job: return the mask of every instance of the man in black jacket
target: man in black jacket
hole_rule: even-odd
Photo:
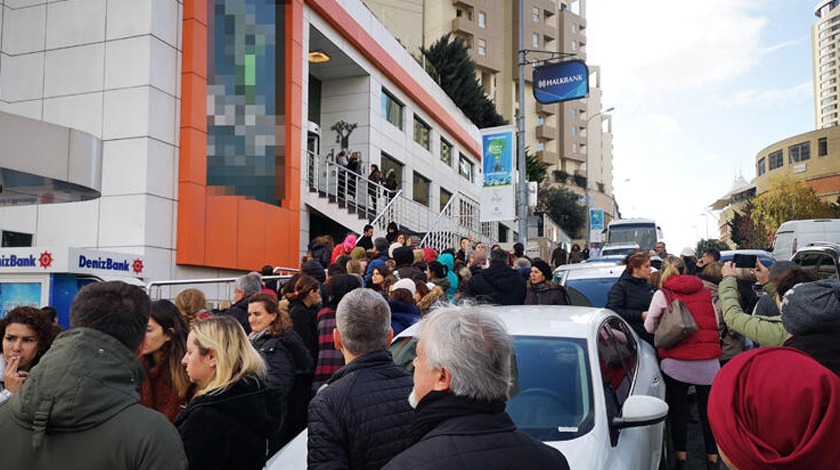
[[[439,308],[422,320],[418,331],[413,388],[409,400],[416,409],[410,435],[417,443],[391,460],[384,469],[442,469],[447,468],[470,469],[570,469],[561,452],[519,431],[505,409],[510,387],[513,350],[512,340],[499,319],[472,306]]]
[[[472,276],[465,292],[466,296],[474,298],[480,302],[485,303],[504,305],[523,305],[526,294],[526,282],[518,272],[511,269],[509,265],[509,257],[506,251],[499,249],[491,251],[490,257],[490,266]]]
[[[370,289],[357,289],[347,294],[338,304],[336,312],[336,329],[332,331],[335,347],[344,355],[345,365],[337,371],[312,400],[309,407],[308,442],[308,466],[310,470],[323,468],[360,469],[381,469],[391,458],[410,446],[409,433],[413,412],[407,400],[412,388],[412,378],[404,369],[396,365],[387,349],[393,336],[389,306],[380,294]]]

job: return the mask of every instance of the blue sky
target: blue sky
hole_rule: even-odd
[[[815,129],[812,78],[810,28],[816,21],[813,11],[817,0],[705,0],[701,2],[681,0],[651,0],[644,2],[594,0],[587,3],[587,63],[602,66],[603,108],[614,106],[613,117],[614,149],[614,187],[622,216],[655,218],[661,225],[670,252],[675,253],[705,237],[717,238],[717,221],[705,209],[728,191],[739,173],[749,182],[755,175],[755,154],[771,143]]]

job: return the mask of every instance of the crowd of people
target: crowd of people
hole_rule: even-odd
[[[835,337],[840,331],[840,281],[818,280],[814,273],[789,262],[777,262],[768,270],[758,259],[752,267],[738,268],[731,262],[721,263],[718,249],[705,248],[698,257],[693,249],[684,249],[679,256],[669,255],[662,241],[652,253],[639,251],[625,258],[625,270],[609,292],[607,307],[622,316],[644,341],[655,347],[657,330],[664,315],[670,315],[677,299],[686,306],[698,328],[673,346],[656,348],[667,391],[669,427],[678,470],[687,468],[687,431],[689,419],[689,389],[694,388],[707,468],[719,468],[722,460],[730,469],[839,468],[834,444],[825,432],[838,432],[838,415],[827,412],[840,402],[840,346]],[[652,273],[651,255],[661,258],[661,269]],[[753,289],[755,282],[764,287],[760,296]],[[796,367],[802,367],[803,374],[794,378]],[[774,377],[776,361],[783,364]]]
[[[283,280],[262,280],[271,267],[236,278],[229,308],[211,310],[201,290],[184,289],[172,300],[151,301],[143,290],[117,281],[89,284],[79,292],[70,309],[71,330],[61,332],[50,311],[18,306],[0,321],[4,349],[0,361],[0,456],[14,468],[121,468],[260,469],[270,457],[303,430],[308,428],[308,468],[568,468],[562,453],[516,430],[505,409],[513,378],[512,341],[500,320],[475,305],[566,305],[571,303],[565,288],[553,282],[553,264],[526,256],[520,243],[511,252],[463,238],[458,246],[441,252],[416,246],[419,239],[391,224],[383,237],[376,237],[371,226],[335,245],[327,235],[313,239],[299,273]],[[690,388],[695,389],[708,468],[717,468],[722,460],[731,468],[832,468],[840,459],[833,440],[840,428],[840,353],[840,282],[818,280],[789,262],[743,270],[720,262],[717,250],[669,256],[663,242],[656,250],[663,266],[653,273],[650,253],[640,251],[625,258],[625,270],[608,294],[608,307],[624,318],[642,339],[654,346],[658,325],[677,299],[688,308],[699,329],[672,347],[657,349],[666,386],[670,427],[678,468],[686,468]],[[388,348],[394,336],[417,322],[413,375],[394,363]],[[762,301],[750,286],[760,282],[773,302]]]

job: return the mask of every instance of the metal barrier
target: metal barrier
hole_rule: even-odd
[[[212,289],[200,288],[205,295],[209,303],[232,300],[233,296],[233,284],[240,276],[234,277],[195,279],[170,280],[160,281],[152,281],[146,284],[146,291],[150,298],[154,300],[158,300],[164,298],[175,298],[170,289],[174,287],[195,286],[212,286]],[[291,278],[293,274],[279,274],[281,275],[261,276],[262,281],[272,280],[285,281]],[[285,273],[299,273],[298,269],[280,267],[279,270]],[[163,293],[168,287],[171,292]]]

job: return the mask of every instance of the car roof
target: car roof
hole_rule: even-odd
[[[479,305],[480,309],[497,315],[504,323],[509,333],[513,336],[528,336],[578,338],[586,339],[590,337],[590,332],[595,331],[595,326],[600,325],[605,318],[614,314],[608,310],[599,308],[567,306],[529,305],[505,306]],[[414,336],[417,329],[416,324],[400,333],[398,337]]]

